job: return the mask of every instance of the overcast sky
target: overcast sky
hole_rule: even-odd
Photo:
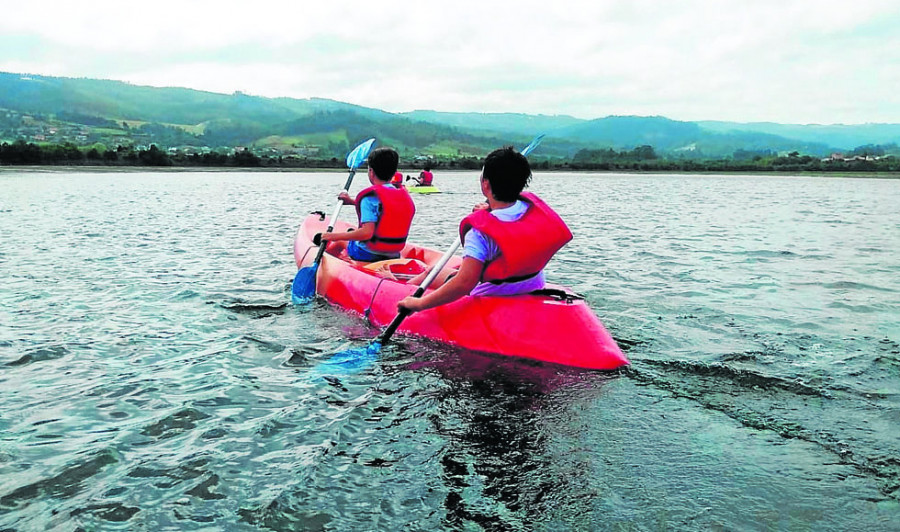
[[[322,97],[395,112],[423,109],[458,112],[506,112],[598,118],[610,115],[659,115],[678,120],[771,121],[785,123],[900,123],[900,0],[624,0],[470,1],[385,0],[368,2],[291,0],[228,1],[158,0],[153,2],[0,0],[0,71],[119,80],[141,85],[184,87],[226,93],[237,91],[268,97]]]

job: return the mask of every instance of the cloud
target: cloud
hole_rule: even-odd
[[[451,5],[395,0],[372,3],[337,1],[313,4],[265,0],[253,3],[163,0],[124,11],[118,2],[99,0],[88,7],[67,2],[33,0],[5,10],[0,22],[0,70],[112,79],[157,86],[179,86],[228,93],[238,90],[264,96],[325,97],[392,111],[424,110],[569,114],[586,119],[615,114],[665,115],[679,120],[710,119],[793,122],[900,122],[900,97],[893,93],[898,81],[900,5],[891,0],[858,0],[848,7],[846,2],[802,0],[684,0],[677,2],[609,0],[590,3],[460,0]]]

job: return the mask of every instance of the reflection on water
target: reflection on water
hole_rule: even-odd
[[[306,212],[330,205],[347,176],[341,173],[79,173],[6,171],[0,181],[0,529],[463,530],[726,529],[895,530],[900,517],[900,308],[900,212],[900,181],[838,178],[537,173],[532,188],[560,211],[577,236],[550,265],[548,277],[585,295],[633,363],[615,373],[592,372],[473,353],[402,337],[363,364],[328,365],[332,354],[367,346],[379,331],[319,300],[303,307],[290,304],[292,234]],[[418,197],[412,241],[443,249],[455,238],[456,223],[479,198],[475,174],[451,173],[436,177],[444,194]]]
[[[593,399],[601,396],[603,383],[612,376],[505,360],[469,353],[461,353],[457,356],[445,356],[438,360],[412,364],[418,370],[427,369],[438,372],[450,385],[440,397],[444,415],[433,417],[434,431],[447,440],[440,461],[447,489],[444,504],[446,514],[442,524],[449,529],[464,528],[470,521],[490,530],[527,529],[531,523],[544,521],[565,506],[576,511],[573,516],[589,513],[592,501],[576,495],[588,483],[576,465],[553,452],[551,441],[558,439],[553,431],[553,414],[573,406],[575,392],[589,386]],[[560,494],[575,498],[560,501]]]

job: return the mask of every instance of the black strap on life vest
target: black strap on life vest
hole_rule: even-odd
[[[528,293],[530,294],[549,297],[569,303],[579,300],[585,300],[584,296],[566,291],[561,289],[551,288],[543,288]]]
[[[510,277],[502,279],[492,280],[486,282],[495,285],[499,285],[509,283],[513,283],[527,280],[536,276],[541,272],[535,272],[535,273],[519,276]]]
[[[368,241],[373,242],[379,242],[395,244],[402,244],[406,243],[407,239],[406,237],[382,237],[374,236]]]

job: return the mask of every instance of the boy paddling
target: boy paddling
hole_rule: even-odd
[[[354,200],[344,191],[337,197],[346,205],[355,205],[360,227],[346,232],[331,232],[315,236],[314,243],[322,241],[335,242],[327,247],[330,253],[337,255],[346,250],[348,256],[353,260],[369,262],[398,258],[405,244],[415,212],[415,205],[410,195],[402,185],[389,184],[397,170],[399,156],[393,148],[379,147],[372,151],[368,158],[368,176],[371,186],[361,191]]]
[[[417,186],[432,186],[433,182],[433,173],[431,172],[430,165],[425,165],[424,169],[420,173],[418,177],[413,177],[407,176],[407,180],[412,179],[417,183]]]
[[[462,264],[457,272],[443,274],[444,282],[439,288],[421,298],[407,297],[398,303],[398,308],[416,312],[449,303],[467,295],[514,295],[541,289],[545,284],[543,269],[555,253],[572,239],[572,234],[560,217],[536,195],[522,192],[532,177],[528,160],[510,146],[492,152],[486,157],[480,180],[481,190],[488,202],[476,205],[472,213],[460,222],[460,235],[464,248]]]

